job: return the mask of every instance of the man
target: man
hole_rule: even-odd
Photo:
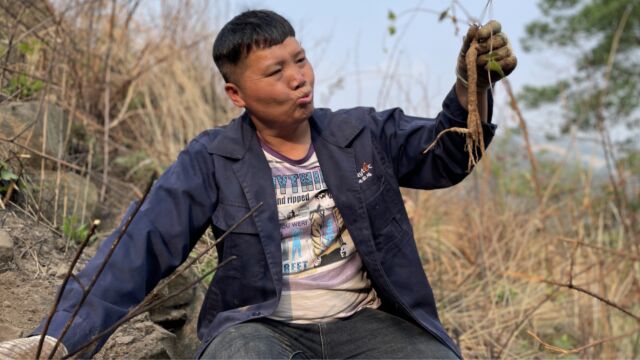
[[[207,227],[211,226],[218,237],[257,204],[264,204],[251,218],[239,225],[217,249],[220,261],[238,257],[217,271],[208,290],[199,318],[198,334],[203,343],[196,358],[461,358],[461,352],[440,324],[433,295],[421,264],[398,186],[427,189],[452,186],[466,177],[468,160],[462,135],[447,133],[427,155],[421,153],[443,129],[466,126],[467,91],[464,58],[472,38],[478,38],[478,102],[486,144],[490,142],[496,127],[488,122],[491,113],[486,66],[489,56],[500,64],[505,75],[510,73],[517,64],[497,21],[468,31],[458,63],[456,84],[443,103],[443,110],[434,120],[407,116],[399,108],[379,112],[365,107],[335,111],[314,108],[314,72],[288,21],[272,11],[249,11],[236,16],[217,34],[212,56],[225,81],[224,90],[233,104],[247,111],[225,127],[205,131],[189,144],[176,161],[157,181],[62,343],[72,353],[91,337],[118,320],[182,262]],[[48,331],[49,341],[59,336],[82,293],[76,280],[71,281]],[[85,285],[99,267],[115,236],[106,240],[78,278]],[[0,352],[19,354],[15,343],[32,350],[37,337],[0,344]],[[499,80],[501,75],[493,72],[490,79]]]

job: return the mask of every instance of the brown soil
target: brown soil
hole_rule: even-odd
[[[0,263],[0,341],[28,336],[49,311],[58,287],[62,281],[76,249],[75,244],[71,244],[51,230],[16,211],[0,210],[0,231],[6,231],[14,242],[12,262]],[[191,304],[183,308],[189,313],[186,325],[177,331],[171,332],[151,321],[147,312],[125,324],[113,335],[95,358],[100,359],[184,358],[192,356],[194,348],[195,322],[192,314],[197,306]],[[78,265],[80,269],[96,250],[90,248],[83,255]],[[185,345],[183,341],[186,332],[191,338],[191,343]]]

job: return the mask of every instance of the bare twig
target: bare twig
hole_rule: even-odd
[[[522,114],[517,101],[513,93],[512,88],[508,79],[504,78],[502,82],[506,90],[509,97],[511,107],[516,115],[519,123],[519,126],[523,134],[523,138],[527,152],[531,168],[531,176],[537,199],[540,204],[542,201],[542,192],[537,173],[537,162],[531,146],[526,122]]]
[[[183,265],[181,269],[179,269],[168,277],[164,282],[151,292],[154,293],[159,293],[160,290],[165,287],[174,279],[180,275],[195,263],[198,261],[218,244],[222,242],[225,238],[241,224],[245,221],[257,211],[264,203],[261,202],[253,208],[227,230],[222,235],[206,248],[198,255],[192,258]]]
[[[527,333],[542,345],[545,349],[565,355],[573,354],[578,353],[582,351],[591,347],[596,346],[608,342],[616,340],[633,335],[640,332],[640,327],[638,327],[633,330],[623,334],[602,339],[592,342],[578,348],[568,350],[549,344],[545,342],[538,336],[531,331],[527,331]]]
[[[23,3],[23,6],[16,18],[14,23],[12,27],[12,32],[9,38],[4,60],[2,67],[3,69],[0,75],[0,88],[2,85],[4,80],[5,74],[6,65],[8,64],[14,40],[18,27],[18,23],[23,14],[26,10],[27,7]]]
[[[134,218],[142,206],[153,184],[153,177],[148,186],[143,196],[140,200],[122,228],[117,237],[112,244],[102,263],[88,285],[70,318],[66,323],[49,357],[50,360],[59,346],[64,336],[65,336],[80,310],[94,286],[99,276],[100,276],[120,242]]]
[[[513,329],[513,330],[509,335],[503,346],[501,346],[496,358],[501,359],[504,352],[509,346],[514,336],[518,333],[521,328],[538,309],[543,305],[550,300],[554,298],[559,291],[559,288],[556,288],[542,300],[537,304],[530,309],[520,320]]]
[[[568,238],[562,237],[557,237],[558,240],[570,243],[577,244],[581,246],[587,247],[601,251],[607,252],[617,256],[625,258],[635,262],[640,261],[640,257],[621,251],[600,246],[594,245],[576,240]]]
[[[94,234],[99,221],[94,221],[91,226],[87,235],[76,252],[76,253],[69,267],[66,275],[64,279],[49,313],[41,334],[35,358],[39,359],[40,357],[45,338],[52,320],[58,307],[68,282],[70,278],[75,277],[73,271],[80,257]],[[76,282],[80,283],[76,278]]]
[[[158,299],[162,290],[167,287],[171,281],[182,274],[223,240],[241,224],[254,214],[264,203],[259,203],[234,224],[223,234],[197,256],[191,259],[183,265],[176,271],[168,277],[159,285],[154,288],[141,303],[137,305],[128,312],[127,315],[107,329],[96,335],[85,344],[75,351],[66,357],[70,357],[82,351],[104,336],[111,333],[120,326],[129,320],[136,316],[152,309],[171,298],[176,296],[194,286],[217,269],[223,266],[230,261],[237,257],[233,256],[225,260],[213,269],[200,276],[197,280],[177,291],[163,298]]]
[[[111,15],[109,25],[109,39],[106,56],[105,64],[104,87],[104,133],[103,156],[103,179],[99,197],[100,201],[104,201],[106,194],[108,180],[109,158],[110,107],[110,92],[111,88],[110,84],[111,74],[110,66],[111,66],[112,49],[114,38],[114,33],[116,9],[116,0],[112,0]]]
[[[34,149],[26,145],[21,144],[9,139],[0,136],[0,142],[4,142],[13,144],[43,158],[53,161],[58,162],[62,165],[71,169],[83,172],[85,170],[83,167],[67,162],[58,158]]]
[[[604,125],[605,121],[604,108],[605,98],[608,92],[610,78],[621,37],[634,5],[629,4],[626,8],[619,22],[613,37],[611,46],[604,75],[604,84],[598,95],[598,105],[596,109],[597,129],[600,134],[601,142],[604,154],[607,171],[618,211],[622,214],[622,224],[629,237],[633,235],[628,226],[624,213],[626,212],[626,197],[621,193],[625,190],[620,188],[618,183],[620,175],[615,173],[613,167],[616,162],[615,154],[612,149],[611,139],[608,130]]]
[[[530,281],[539,282],[548,284],[564,288],[572,289],[579,292],[583,293],[596,299],[622,312],[636,320],[638,322],[640,322],[640,316],[634,314],[620,305],[611,300],[608,299],[584,288],[573,284],[567,284],[559,282],[553,280],[549,280],[537,275],[524,274],[513,272],[505,272],[506,275],[522,278],[526,279]]]
[[[111,333],[123,324],[135,317],[146,312],[179,295],[188,290],[199,283],[208,276],[213,273],[218,269],[224,266],[238,257],[235,256],[231,256],[213,268],[182,288],[157,301],[146,304],[142,303],[138,306],[130,311],[121,319],[107,329],[92,337],[89,341],[73,352],[63,357],[63,359],[67,359],[78,354],[105,336]]]

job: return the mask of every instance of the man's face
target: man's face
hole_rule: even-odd
[[[253,49],[248,56],[237,65],[233,73],[233,82],[225,84],[225,90],[235,106],[247,108],[257,126],[261,125],[268,128],[280,128],[299,124],[305,121],[310,117],[313,110],[313,98],[314,76],[313,70],[305,55],[305,51],[294,37],[289,37],[283,43],[262,49]]]

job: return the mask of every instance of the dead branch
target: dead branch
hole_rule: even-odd
[[[110,334],[123,324],[135,317],[154,308],[168,300],[178,295],[194,286],[217,269],[225,265],[237,257],[233,256],[225,260],[211,270],[202,275],[195,281],[175,292],[160,299],[160,292],[174,279],[183,273],[211,250],[219,243],[221,242],[242,223],[252,216],[264,203],[259,203],[234,224],[222,235],[215,241],[198,255],[187,262],[152,290],[142,302],[133,308],[120,320],[107,329],[96,335],[78,349],[64,358],[68,358],[81,352],[106,335]]]
[[[565,355],[573,354],[578,353],[591,347],[599,345],[608,342],[616,340],[633,335],[640,331],[640,327],[638,327],[633,330],[623,334],[615,336],[609,337],[595,341],[574,349],[568,350],[549,344],[545,342],[538,336],[531,331],[527,331],[527,333],[542,345],[545,349]]]
[[[37,150],[32,148],[28,146],[0,136],[0,142],[4,142],[12,144],[17,146],[33,154],[46,159],[60,164],[70,169],[75,170],[81,173],[85,173],[95,180],[100,180],[101,178],[99,175],[95,174],[84,167],[74,164],[70,163],[66,161]],[[124,184],[127,186],[139,197],[142,197],[142,194],[138,188],[131,184]],[[117,191],[118,187],[110,186],[110,192]],[[124,196],[124,192],[118,195]]]
[[[57,341],[48,358],[50,360],[55,353],[61,342],[61,341],[68,331],[71,325],[75,319],[80,309],[86,300],[89,294],[109,261],[134,218],[137,214],[145,200],[153,184],[155,175],[149,183],[143,196],[140,200],[122,228],[121,229],[117,237],[112,244],[102,263],[88,285],[74,311],[69,319],[66,323]]]
[[[598,300],[622,312],[636,320],[638,322],[640,322],[640,316],[634,314],[624,308],[620,305],[610,300],[592,292],[580,286],[572,284],[567,284],[558,282],[553,280],[549,280],[537,275],[525,274],[514,272],[509,271],[504,273],[505,275],[523,279],[530,281],[544,283],[564,288],[572,289],[576,291],[581,292]]]
[[[115,17],[116,13],[116,0],[112,0],[111,5],[111,13],[109,25],[109,38],[106,55],[105,64],[104,87],[104,127],[103,162],[103,167],[102,184],[99,196],[100,201],[104,201],[106,194],[108,180],[109,158],[109,145],[110,115],[110,92],[111,88],[109,85],[111,77],[111,68],[112,49],[114,38]]]
[[[502,82],[506,90],[509,97],[510,105],[516,115],[521,130],[523,134],[523,138],[527,152],[531,168],[531,177],[539,204],[542,202],[542,192],[537,173],[537,163],[536,158],[533,152],[529,138],[527,124],[522,114],[517,101],[513,93],[512,88],[508,79],[504,78]]]
[[[253,208],[227,230],[217,239],[206,248],[199,254],[195,257],[186,262],[182,267],[165,279],[163,283],[156,287],[150,294],[158,293],[165,287],[174,279],[183,273],[194,264],[210,251],[218,244],[222,242],[225,238],[241,224],[256,212],[263,204],[262,202]]]
[[[621,172],[615,173],[613,167],[617,162],[614,151],[610,134],[605,125],[604,105],[606,96],[608,92],[610,78],[621,37],[632,10],[633,6],[629,4],[618,23],[616,30],[613,36],[604,76],[604,85],[599,92],[597,100],[598,102],[595,114],[597,122],[596,126],[599,133],[604,154],[605,162],[616,205],[621,215],[621,221],[624,229],[628,236],[633,236],[633,232],[625,216],[627,205],[626,196],[624,196],[624,189],[620,189],[620,182],[623,175]]]
[[[87,235],[76,252],[76,253],[68,269],[67,273],[59,290],[55,300],[52,306],[42,331],[37,349],[35,358],[39,359],[40,357],[45,338],[54,315],[58,307],[67,284],[69,280],[73,276],[73,271],[80,257],[94,234],[99,221],[94,221],[91,226]]]
[[[110,334],[123,324],[135,317],[148,311],[175,297],[188,290],[199,283],[208,276],[238,257],[234,256],[231,256],[212,269],[208,271],[189,284],[165,297],[145,306],[137,307],[120,320],[110,327],[91,338],[88,342],[72,353],[63,357],[63,359],[67,359],[81,352],[106,335]]]
[[[578,244],[582,246],[605,252],[621,257],[628,259],[635,262],[640,261],[640,257],[621,251],[604,247],[599,246],[590,244],[576,240],[564,237],[557,237],[558,240],[574,244]]]
[[[502,355],[504,351],[508,348],[514,336],[518,333],[521,328],[540,307],[550,300],[554,298],[560,289],[556,288],[542,300],[527,312],[520,320],[516,325],[507,338],[507,339],[501,347],[496,357],[497,359],[502,359]]]

